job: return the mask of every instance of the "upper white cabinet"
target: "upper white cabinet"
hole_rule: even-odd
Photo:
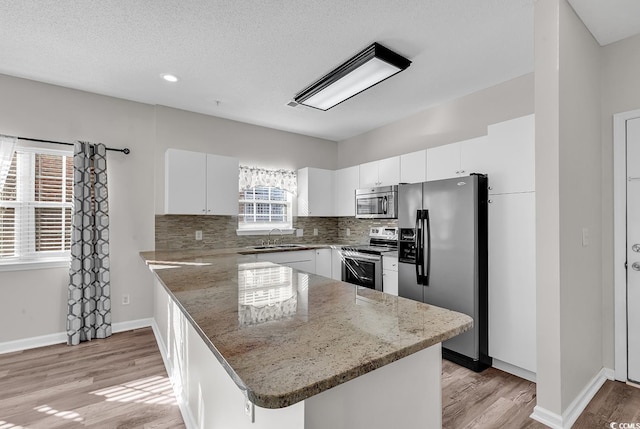
[[[355,216],[355,191],[359,186],[359,166],[354,166],[335,171],[334,184],[335,205],[334,210],[336,216]]]
[[[298,170],[297,177],[298,194],[297,198],[298,216],[335,216],[334,203],[334,171],[322,169],[306,167]]]
[[[484,136],[476,138],[427,149],[426,172],[427,180],[437,180],[469,175],[472,173],[485,173],[475,160],[473,156],[469,156],[470,151],[474,152],[485,152],[487,144],[487,137]]]
[[[234,158],[196,152],[173,149],[167,149],[165,156],[165,214],[197,214],[238,215],[238,199],[239,161]]]
[[[482,165],[482,170],[489,175],[490,194],[497,194],[523,192],[530,192],[535,190],[535,115],[530,115],[488,126],[487,156],[472,154]]]
[[[359,169],[359,187],[362,188],[382,186],[397,185],[400,181],[400,157],[397,156],[376,161],[360,164]]]
[[[406,154],[400,156],[400,183],[420,183],[427,180],[427,176],[426,172],[427,166],[427,151],[425,150],[415,152]]]

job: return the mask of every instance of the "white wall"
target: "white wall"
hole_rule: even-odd
[[[424,111],[355,137],[339,142],[338,149],[338,157],[339,167],[345,167],[441,145],[486,135],[488,125],[530,114],[534,112],[534,74],[528,74],[491,87],[430,108]]]
[[[602,348],[603,340],[601,215],[602,211],[601,170],[601,132],[600,47],[565,0],[536,2],[536,218],[537,264],[538,406],[561,416],[603,367]],[[589,246],[582,246],[582,228],[588,228],[590,240]]]
[[[602,186],[603,199],[602,208],[603,255],[603,306],[604,310],[603,331],[603,358],[605,367],[614,368],[614,299],[613,276],[613,127],[613,114],[640,109],[640,45],[640,34],[601,48],[602,64]]]
[[[111,236],[110,249],[111,256],[112,314],[114,323],[152,317],[151,287],[152,283],[148,271],[138,256],[140,250],[154,248],[153,203],[153,156],[154,112],[151,106],[6,76],[0,75],[0,132],[4,134],[63,141],[85,140],[104,143],[111,147],[132,149],[130,155],[108,152]],[[0,342],[57,333],[65,331],[68,272],[66,268],[24,271],[0,272]],[[121,295],[130,293],[131,305],[121,306]]]
[[[161,214],[164,209],[164,155],[167,148],[175,148],[212,153],[239,158],[241,165],[246,165],[280,169],[281,168],[296,170],[308,166],[329,169],[337,169],[337,146],[336,142],[229,120],[161,106],[156,107],[157,122],[155,151],[156,213]]]

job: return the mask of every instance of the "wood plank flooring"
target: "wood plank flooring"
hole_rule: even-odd
[[[0,429],[111,428],[123,429],[128,428],[185,428],[151,328],[138,330],[115,334],[106,340],[96,340],[76,346],[58,345],[0,355]]]
[[[133,428],[178,429],[185,427],[176,403],[152,330],[146,328],[112,335],[109,339],[93,341],[76,346],[57,345],[19,352],[0,355],[0,429],[112,428],[125,429]],[[490,429],[494,428],[519,429],[539,429],[545,426],[529,418],[536,403],[535,384],[492,368],[479,374],[443,360],[443,429]],[[640,423],[640,389],[617,382],[607,381],[575,424],[574,429],[606,428],[612,422]]]

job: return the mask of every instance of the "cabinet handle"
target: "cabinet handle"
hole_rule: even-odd
[[[206,209],[202,209],[203,214],[205,211],[206,213]]]
[[[466,170],[461,170],[460,172],[461,174],[466,172],[464,171]]]
[[[454,174],[458,174],[461,172],[458,170],[454,172],[456,173]]]
[[[493,201],[489,199],[488,202],[489,204],[493,203]]]

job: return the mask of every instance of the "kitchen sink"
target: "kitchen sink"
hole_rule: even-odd
[[[273,249],[281,249],[296,248],[305,247],[304,245],[298,244],[278,244],[276,245],[269,245],[249,246],[249,247],[256,250]]]

